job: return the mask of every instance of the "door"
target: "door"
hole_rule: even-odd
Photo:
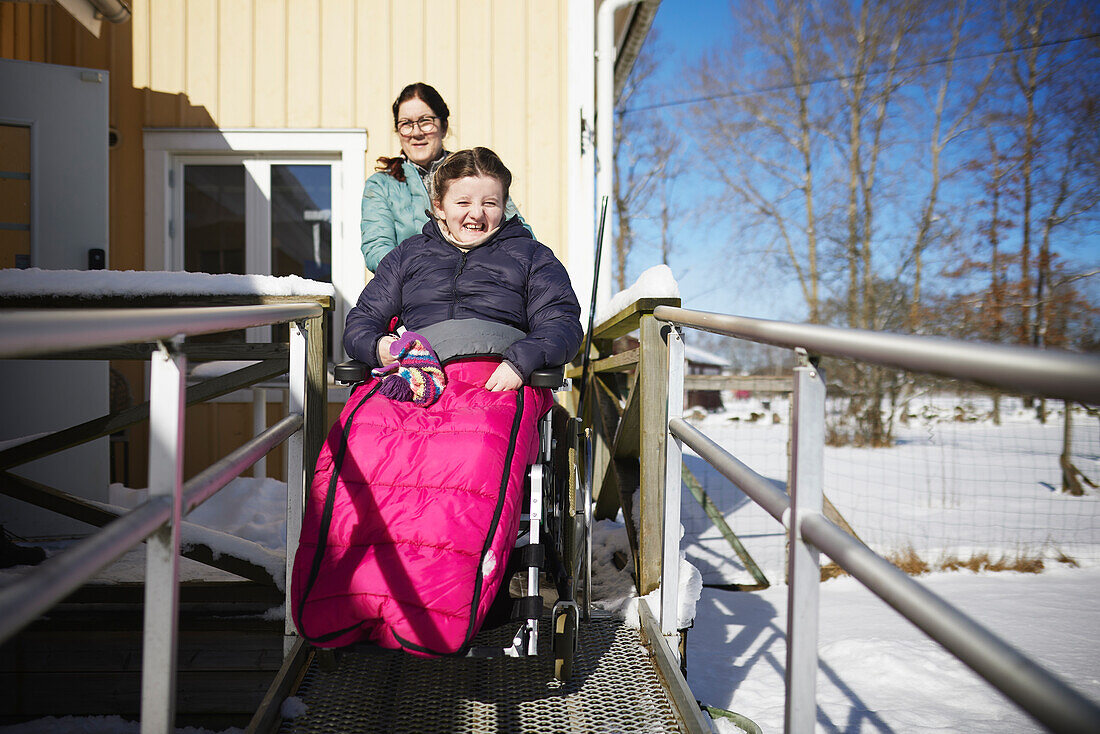
[[[108,251],[108,75],[106,71],[0,59],[0,235],[0,267],[87,270],[90,250]],[[90,361],[0,360],[0,443],[6,443],[71,426],[106,414],[109,410],[108,363]],[[88,499],[107,501],[109,496],[108,439],[103,438],[17,468],[15,473]],[[87,534],[88,526],[0,496],[0,525],[24,537],[54,536],[67,533]]]

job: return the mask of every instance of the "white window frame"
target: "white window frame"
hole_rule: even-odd
[[[264,197],[270,200],[270,192],[260,191],[254,181],[269,181],[269,176],[256,174],[273,164],[294,163],[326,163],[332,165],[332,281],[336,292],[332,327],[340,333],[348,311],[356,302],[365,282],[365,268],[361,253],[359,224],[367,138],[366,130],[146,129],[143,133],[145,181],[145,270],[183,270],[182,225],[174,224],[181,199],[174,187],[182,187],[182,167],[186,164],[207,163],[226,164],[243,163],[252,176],[246,176],[246,197]],[[270,272],[270,223],[263,216],[246,222],[246,271],[258,273]],[[251,212],[269,211],[269,204],[263,207],[249,206]],[[259,245],[261,237],[268,242],[267,248]],[[333,354],[335,362],[344,358]]]

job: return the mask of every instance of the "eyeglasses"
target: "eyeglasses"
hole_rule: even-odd
[[[415,120],[400,120],[397,125],[397,130],[401,135],[408,136],[412,134],[415,126],[424,134],[430,134],[434,132],[438,129],[438,122],[439,118],[434,116],[425,116]]]

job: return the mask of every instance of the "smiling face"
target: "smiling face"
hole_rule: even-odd
[[[503,218],[505,203],[502,182],[490,176],[481,175],[452,180],[447,187],[441,201],[432,202],[436,216],[442,220],[459,247],[471,247],[487,234],[499,226]]]
[[[402,102],[398,109],[397,123],[398,127],[407,122],[416,122],[429,117],[437,124],[431,133],[424,132],[419,125],[413,125],[408,135],[399,133],[402,149],[408,159],[424,168],[439,157],[442,151],[442,140],[446,131],[445,125],[429,105],[419,98],[414,97]]]

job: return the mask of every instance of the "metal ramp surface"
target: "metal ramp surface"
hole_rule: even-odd
[[[467,658],[423,659],[400,652],[363,647],[341,652],[333,665],[322,666],[314,656],[296,690],[289,693],[302,701],[305,711],[294,719],[284,720],[278,731],[287,734],[355,734],[445,732],[680,732],[684,730],[657,668],[638,631],[624,626],[620,620],[594,618],[581,624],[572,680],[562,683],[554,680],[548,617],[541,621],[538,658]],[[510,640],[512,624],[478,635],[477,644],[505,646]]]

